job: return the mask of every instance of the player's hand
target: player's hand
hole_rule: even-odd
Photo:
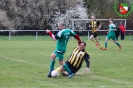
[[[95,30],[94,33],[95,33],[99,30]]]
[[[94,31],[97,32],[99,30],[97,29]]]
[[[86,69],[85,67],[86,71],[90,71],[90,69],[86,67]]]
[[[78,41],[78,45],[82,44],[81,43],[81,41]]]
[[[47,33],[49,33],[51,31],[47,29],[46,32]]]

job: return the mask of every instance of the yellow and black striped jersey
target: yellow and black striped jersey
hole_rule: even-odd
[[[91,20],[89,24],[90,24],[92,31],[92,33],[94,33],[100,24],[101,23],[97,20]]]
[[[89,69],[89,64],[90,66],[89,62],[90,56],[89,58],[89,53],[84,50],[80,51],[82,50],[78,50],[80,49],[77,47],[75,48],[74,49],[68,60],[68,61],[72,66],[76,68],[80,68],[81,67],[84,60],[86,61],[86,65]]]

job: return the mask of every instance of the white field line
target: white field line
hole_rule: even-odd
[[[104,77],[98,76],[94,75],[96,76],[92,76],[92,78],[95,78],[105,80],[112,82],[119,83],[120,84],[124,84],[133,86],[133,83],[126,82],[121,80],[116,80],[118,79]]]
[[[94,75],[90,77],[93,78],[97,79],[106,80],[112,82],[121,84],[125,84],[129,86],[129,87],[133,87],[133,83],[128,82],[116,79],[112,78],[103,77],[101,76]],[[90,73],[94,73],[90,70],[88,73],[85,69],[83,70],[82,70],[76,73],[78,75],[79,75]]]
[[[95,78],[105,80],[112,82],[113,82],[121,84],[125,84],[129,86],[129,84],[132,88],[133,87],[133,83],[125,82],[127,81],[118,80],[113,78],[113,79],[105,77],[97,76],[98,75],[95,75],[91,76],[91,78]],[[16,61],[16,62],[28,64],[36,66],[41,66],[49,68],[49,66],[42,65],[40,64],[32,63],[28,61],[24,60],[19,60],[21,59],[17,60],[19,59],[7,59],[9,60]],[[80,75],[88,73],[92,73],[94,72],[90,71],[89,72],[84,69],[85,70],[81,70],[75,74]]]
[[[50,66],[46,66],[41,64],[32,63],[29,61],[24,60],[20,59],[22,60],[18,59],[14,59],[10,58],[12,59],[5,59],[8,60],[15,61],[16,62],[28,64],[36,66],[48,67],[47,68]]]

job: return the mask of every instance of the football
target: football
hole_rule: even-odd
[[[51,73],[52,77],[57,77],[59,74],[57,70],[53,70]]]

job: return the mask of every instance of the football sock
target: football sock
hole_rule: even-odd
[[[116,44],[117,46],[121,46],[120,45],[117,41]]]
[[[93,42],[97,44],[96,40],[92,40]]]
[[[102,46],[99,42],[99,45],[102,49]]]
[[[54,68],[55,60],[51,60],[50,66],[50,70],[53,70]]]
[[[107,48],[107,42],[104,43],[105,48]]]
[[[60,67],[56,69],[59,73],[61,71]]]
[[[66,63],[65,65],[64,63],[63,67],[70,75],[72,73],[68,67]]]

